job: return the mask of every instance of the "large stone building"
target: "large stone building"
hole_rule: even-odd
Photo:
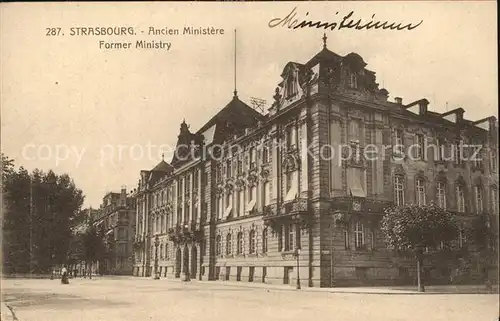
[[[176,152],[170,164],[163,161],[151,170],[142,171],[137,192],[137,226],[134,246],[136,255],[134,275],[187,278],[294,284],[298,275],[304,285],[319,287],[365,284],[384,284],[411,282],[415,272],[413,259],[397,256],[386,248],[379,225],[384,208],[393,204],[425,203],[433,201],[457,214],[464,229],[453,246],[474,248],[471,240],[466,238],[466,227],[474,217],[483,216],[498,222],[497,122],[494,117],[474,121],[466,120],[461,107],[442,114],[431,111],[426,98],[405,105],[400,97],[390,102],[388,90],[379,87],[373,72],[358,54],[339,55],[327,49],[325,38],[324,48],[306,63],[290,62],[285,65],[268,114],[263,115],[241,101],[235,92],[232,100],[200,129],[192,133],[185,122],[181,123]],[[453,272],[431,260],[435,249],[430,249],[425,275],[430,279],[449,279]],[[480,144],[482,159],[472,162],[465,160],[468,151],[463,144]],[[475,265],[464,272],[471,279],[481,267]],[[444,148],[428,148],[431,144]]]
[[[133,271],[133,245],[134,235],[136,228],[135,224],[136,212],[135,198],[127,194],[126,188],[123,186],[120,193],[110,192],[105,195],[97,216],[93,222],[99,232],[103,232],[105,236],[104,242],[105,246],[105,251],[104,258],[98,264],[96,268],[100,274],[131,275]]]

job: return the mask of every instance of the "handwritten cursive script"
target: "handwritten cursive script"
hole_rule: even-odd
[[[413,30],[422,24],[423,20],[416,24],[409,23],[405,24],[401,22],[400,23],[384,21],[384,22],[374,20],[375,18],[375,14],[371,15],[371,20],[368,22],[360,20],[353,19],[354,11],[352,11],[343,17],[340,22],[326,22],[301,19],[300,20],[296,18],[297,12],[296,13],[297,7],[295,7],[288,15],[283,18],[274,18],[269,21],[268,26],[272,28],[280,26],[289,28],[290,29],[295,29],[307,27],[320,29],[320,28],[333,30],[350,29],[363,30],[376,29],[401,31],[402,30]],[[334,14],[338,15],[339,11]],[[305,14],[308,16],[309,12]]]

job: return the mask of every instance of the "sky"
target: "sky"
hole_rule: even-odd
[[[30,171],[36,168],[69,174],[86,196],[85,206],[99,207],[105,193],[119,190],[124,185],[130,190],[137,186],[140,170],[152,169],[162,158],[162,150],[175,145],[181,122],[184,118],[194,132],[232,99],[234,87],[234,29],[237,29],[236,52],[237,88],[240,99],[250,104],[250,96],[265,99],[269,107],[283,68],[289,61],[306,62],[322,49],[323,30],[307,28],[293,30],[282,27],[269,28],[269,20],[286,17],[296,6],[297,17],[334,22],[354,10],[353,17],[369,21],[374,13],[376,19],[417,24],[422,20],[422,25],[410,31],[358,30],[345,29],[326,32],[328,48],[342,56],[355,51],[366,61],[368,69],[376,72],[378,84],[390,92],[390,100],[401,96],[405,104],[425,97],[430,101],[429,110],[440,112],[459,107],[465,108],[465,119],[476,120],[498,114],[496,2],[371,2],[200,3],[18,3],[2,4],[0,8],[0,59],[1,151]],[[197,36],[181,35],[148,36],[149,28],[177,28],[181,30],[186,26],[224,28],[224,35]],[[113,36],[70,36],[70,27],[133,27],[137,35]],[[137,40],[170,42],[170,49],[128,50],[107,50],[99,48],[99,42],[131,42],[134,47]],[[61,28],[58,36],[47,36],[47,28]],[[167,151],[165,161],[171,161]]]

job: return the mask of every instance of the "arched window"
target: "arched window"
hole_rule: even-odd
[[[216,255],[219,256],[221,255],[221,236],[219,235],[217,235],[216,240]]]
[[[251,254],[255,253],[256,243],[256,235],[255,230],[252,229],[249,234],[249,253]]]
[[[240,231],[237,235],[237,254],[242,254],[243,252],[243,233],[241,232]]]
[[[267,231],[267,230],[265,227],[262,233],[262,251],[263,253],[267,253],[268,249]]]
[[[232,235],[229,233],[228,232],[226,239],[226,255],[231,255],[232,253]]]

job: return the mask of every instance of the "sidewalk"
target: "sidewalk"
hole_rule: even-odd
[[[284,285],[246,282],[226,281],[204,281],[194,280],[185,282],[180,279],[167,279],[163,281],[172,282],[193,283],[207,285],[219,285],[235,287],[240,287],[270,289],[276,290],[289,291],[320,292],[328,293],[365,294],[400,295],[402,294],[407,295],[444,294],[489,294],[498,293],[498,285],[494,286],[491,292],[487,291],[485,285],[454,285],[432,286],[425,286],[425,292],[418,292],[415,286],[374,287],[339,287],[329,288],[309,287],[303,284],[300,290],[296,289],[295,285]]]

